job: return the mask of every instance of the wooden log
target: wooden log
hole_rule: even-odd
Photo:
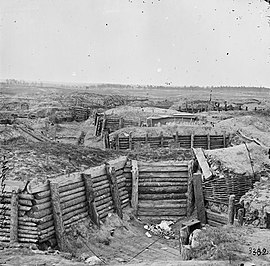
[[[88,205],[88,212],[91,219],[99,228],[100,225],[100,219],[96,208],[95,197],[96,197],[91,176],[92,175],[89,175],[83,174],[82,177],[84,181],[86,197]]]
[[[53,213],[55,229],[56,236],[57,242],[58,245],[60,250],[62,251],[65,249],[66,245],[65,237],[64,233],[64,229],[62,213],[60,202],[60,195],[59,188],[59,184],[50,180],[50,186],[52,205]]]
[[[157,216],[181,216],[186,215],[186,208],[177,208],[173,209],[161,208],[156,209],[150,208],[139,208],[138,211],[138,215]]]
[[[131,206],[134,210],[136,215],[137,215],[138,207],[138,189],[139,177],[138,162],[136,160],[132,160],[131,165],[132,163],[132,189],[131,198],[132,196],[131,202]]]
[[[48,197],[50,197],[50,190],[48,190],[43,192],[39,192],[35,194],[34,195],[35,200],[36,199],[40,199]]]
[[[97,198],[100,196],[105,194],[106,193],[110,193],[111,196],[110,188],[106,188],[98,191],[95,191],[95,194]]]
[[[149,194],[154,193],[152,194],[165,193],[183,193],[187,192],[187,186],[174,186],[170,187],[139,187],[139,194]]]
[[[179,186],[183,187],[187,186],[187,182],[165,182],[167,181],[159,182],[153,182],[150,181],[146,182],[141,182],[139,183],[139,187],[158,187],[156,188],[161,187],[172,187]]]
[[[50,227],[53,227],[54,229],[54,223],[53,218],[52,220],[46,221],[46,222],[39,225],[37,225],[37,228],[40,230],[46,229]]]
[[[51,207],[52,205],[50,201],[48,202],[47,202],[33,206],[32,209],[33,211],[37,212]]]
[[[233,225],[234,221],[234,212],[235,206],[234,208],[235,195],[230,195],[229,199],[228,214],[228,224],[229,224]]]
[[[132,150],[132,132],[130,132],[129,135],[129,149]]]
[[[209,220],[220,223],[221,224],[225,225],[227,222],[227,217],[225,215],[213,212],[214,211],[207,210],[206,213],[207,218],[207,222],[209,222]]]
[[[69,207],[67,207],[64,209],[62,209],[62,213],[63,215],[69,213],[70,213],[77,210],[87,207],[87,204],[85,200],[84,202],[83,202],[76,204],[73,205]]]
[[[193,180],[192,170],[193,166],[193,161],[190,161],[188,165],[188,176],[187,193],[187,217],[190,217],[192,214],[194,210],[194,197]]]
[[[59,192],[62,193],[67,191],[71,191],[75,189],[80,188],[84,186],[84,182],[82,181],[78,181],[80,182],[76,182],[69,185],[66,185],[59,187]]]
[[[206,223],[206,216],[205,212],[204,199],[202,187],[202,179],[200,174],[195,173],[193,176],[194,191],[195,199],[195,203],[197,214],[198,221],[199,219],[203,225],[204,224]]]
[[[237,217],[238,219],[238,223],[241,227],[243,225],[244,219],[244,209],[242,208],[240,209],[238,209]]]
[[[63,220],[66,221],[73,217],[73,216],[83,213],[88,213],[88,209],[87,206],[83,207],[79,208],[81,209],[77,209],[68,213],[65,213],[63,216]]]
[[[174,193],[170,194],[166,193],[164,194],[139,194],[139,201],[142,200],[157,200],[174,199],[184,199],[187,197],[182,193]]]
[[[109,165],[107,164],[105,164],[106,172],[107,172],[107,176],[109,181],[111,192],[113,200],[113,202],[116,212],[121,219],[123,218],[123,215],[121,205],[121,201],[119,195],[119,190],[116,177],[115,174],[115,168],[113,167],[109,167]]]
[[[14,191],[16,190],[12,191],[11,200],[11,206],[10,223],[10,241],[11,243],[15,243],[18,242],[18,209],[19,211],[18,204],[19,198],[18,193],[17,193]]]
[[[187,180],[188,178],[188,170],[187,170],[183,172],[156,172],[154,167],[152,172],[140,172],[140,176],[139,181],[142,179],[159,178],[163,178],[165,179],[170,178],[181,179]]]
[[[141,178],[140,176],[139,182],[139,186],[142,185],[144,185],[146,183],[158,183],[162,185],[164,183],[169,183],[175,185],[179,183],[179,185],[187,185],[188,183],[188,178],[165,178],[158,178],[160,177],[154,178]],[[131,181],[127,180],[129,181],[126,181],[126,186],[131,184]]]
[[[107,176],[105,175],[101,175],[103,176],[100,176],[93,178],[92,179],[93,184],[103,181],[107,180]]]
[[[66,197],[62,197],[61,196],[60,201],[61,204],[69,201],[74,200],[78,198],[80,198],[84,196],[85,196],[85,192],[84,190],[70,195],[64,196]]]
[[[110,202],[107,202],[104,204],[97,206],[96,208],[98,212],[110,206],[114,206],[112,201],[108,201]]]
[[[62,210],[66,209],[73,206],[81,203],[86,202],[86,197],[85,195],[80,197],[79,197],[72,200],[61,203],[61,206]]]
[[[168,173],[173,172],[187,172],[187,166],[178,167],[170,166],[165,167],[161,166],[153,166],[155,167],[149,166],[139,166],[139,172],[164,172]]]
[[[67,228],[73,224],[79,222],[77,221],[81,221],[83,219],[88,217],[88,213],[87,212],[83,212],[85,213],[82,213],[78,215],[74,216],[70,219],[68,221],[64,221],[65,228]]]
[[[84,186],[80,187],[79,187],[70,191],[66,191],[61,193],[60,192],[61,198],[63,198],[70,195],[75,194],[79,192],[85,191],[85,190]]]
[[[176,221],[180,219],[181,218],[185,219],[185,215],[179,216],[180,215],[175,216],[171,215],[164,216],[164,215],[157,216],[141,215],[140,214],[140,219],[144,221],[153,221],[155,224],[163,220],[172,221]]]
[[[40,199],[36,199],[32,200],[33,204],[36,205],[42,204],[45,203],[50,202],[51,199],[49,195],[48,197],[47,197]]]
[[[162,208],[171,209],[182,208],[186,208],[186,203],[182,203],[182,204],[178,202],[168,203],[159,204],[154,202],[146,202],[144,203],[140,202],[138,206],[140,207],[138,208]]]

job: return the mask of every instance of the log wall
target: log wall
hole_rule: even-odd
[[[142,162],[138,161],[138,168],[139,177],[138,184],[138,208],[137,215],[143,219],[162,220],[176,220],[187,215],[187,201],[188,179],[189,175],[188,168],[188,162],[156,162],[158,163]],[[127,183],[128,191],[131,191],[131,180],[128,176]]]
[[[89,207],[89,202],[94,208],[95,214],[98,219],[103,219],[107,216],[109,212],[115,209],[112,197],[112,193],[105,164],[100,166],[88,169],[81,173],[73,173],[69,175],[60,176],[52,179],[54,186],[50,185],[50,180],[42,185],[27,184],[24,193],[19,193],[18,202],[18,242],[23,243],[41,243],[47,241],[55,241],[56,237],[56,227],[55,214],[61,212],[61,220],[56,222],[61,224],[65,230],[69,230],[70,227],[80,221],[89,218],[89,214],[93,212]],[[120,201],[120,208],[126,207],[129,203],[129,196],[126,187],[126,177],[124,170],[127,158],[123,156],[116,160],[108,162],[107,167],[114,168],[116,184],[118,190]],[[4,221],[0,225],[0,241],[10,242],[10,236],[12,231],[10,218],[11,212],[11,192],[1,194],[0,215],[0,221]],[[53,194],[52,187],[57,188],[57,198]],[[86,182],[88,185],[87,192],[92,191],[91,198],[86,193]],[[56,212],[54,210],[56,201],[58,206]],[[87,182],[87,178],[91,178],[91,182]]]
[[[131,135],[127,137],[123,137],[116,135],[114,139],[106,142],[109,146],[105,148],[107,148],[119,150],[136,149],[144,145],[148,145],[151,148],[168,147],[173,144],[186,149],[194,148],[215,149],[220,148],[224,148],[228,146],[230,141],[230,135],[180,135],[176,134],[172,136],[165,136],[161,135],[156,137],[151,137],[147,136],[141,137],[134,137]]]

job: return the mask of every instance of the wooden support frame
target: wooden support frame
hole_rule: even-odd
[[[160,143],[161,147],[164,147],[164,138],[162,130],[160,133]]]
[[[134,210],[136,216],[138,212],[138,192],[139,174],[138,165],[138,161],[134,160],[131,161],[132,169],[131,167],[132,175],[132,191],[131,206]]]
[[[118,185],[116,177],[116,172],[114,167],[109,167],[111,166],[107,163],[105,163],[105,165],[107,177],[109,181],[111,194],[112,196],[114,207],[115,211],[122,220],[123,216],[121,202]]]
[[[209,132],[207,135],[207,149],[210,150],[211,148],[211,138]]]
[[[55,229],[56,239],[59,249],[62,251],[66,249],[65,231],[64,228],[62,213],[60,202],[59,184],[58,183],[53,181],[54,180],[50,180],[49,183],[50,184],[51,198],[53,210],[54,225]]]
[[[235,201],[235,195],[230,195],[229,199],[228,214],[228,224],[233,225],[234,221],[235,207],[234,205]]]
[[[17,243],[18,241],[18,215],[19,209],[19,198],[18,193],[14,190],[13,189],[11,196],[11,204],[10,221],[10,243]]]
[[[129,149],[132,150],[132,132],[130,132],[129,135]]]
[[[203,192],[202,185],[202,179],[201,174],[195,173],[194,173],[193,177],[194,191],[195,199],[195,203],[197,214],[197,218],[202,222],[200,223],[206,224],[206,214],[205,209]]]
[[[223,147],[226,148],[226,133],[223,133]]]
[[[120,147],[119,148],[120,144],[119,142],[120,142],[118,133],[115,137],[116,143],[116,150],[119,151],[119,149]]]
[[[188,180],[187,197],[187,217],[190,217],[192,214],[194,210],[194,196],[193,179],[192,171],[193,165],[193,161],[190,161],[188,164]]]
[[[195,147],[194,146],[194,134],[192,132],[191,137],[191,148]]]
[[[91,220],[99,227],[100,227],[100,220],[99,215],[96,208],[95,199],[95,193],[93,188],[93,184],[91,176],[91,174],[83,174],[85,173],[81,174],[85,187],[85,192],[88,205],[88,212]]]

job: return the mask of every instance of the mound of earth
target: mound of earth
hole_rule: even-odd
[[[155,137],[160,136],[161,131],[162,132],[164,136],[171,136],[176,134],[177,131],[179,135],[192,135],[190,134],[199,135],[204,135],[208,134],[212,135],[221,134],[228,131],[224,131],[214,128],[210,125],[199,125],[193,124],[195,125],[187,124],[185,125],[175,124],[173,125],[165,125],[158,127],[133,127],[123,128],[116,131],[110,134],[111,138],[118,134],[119,135],[128,136],[131,131],[133,137],[145,137],[145,136],[147,132],[149,137]]]
[[[240,116],[224,120],[220,122],[215,125],[215,128],[219,130],[224,130],[232,132],[236,132],[237,130],[241,130],[242,133],[247,136],[251,138],[257,139],[264,144],[264,145],[269,146],[270,140],[270,136],[269,132],[270,126],[270,120],[269,115],[267,116],[261,115],[257,115],[253,116],[249,115],[247,116]]]
[[[231,147],[221,149],[209,150],[204,151],[209,160],[210,160],[216,164],[222,165],[223,169],[228,169],[232,171],[237,174],[253,175],[253,171],[256,173],[261,172],[266,169],[270,169],[270,163],[268,157],[268,150],[265,148],[254,143],[250,143],[248,144],[243,144]]]
[[[192,160],[193,158],[193,154],[191,150],[190,149],[174,148],[175,149],[169,148],[160,148],[156,149],[144,148],[140,148],[142,149],[133,150],[129,152],[129,158],[132,159],[136,160],[153,162],[154,161],[169,161],[173,160],[175,161]]]
[[[141,107],[125,106],[121,106],[116,108],[115,108],[105,111],[105,114],[109,116],[120,116],[125,118],[126,119],[136,120],[141,119],[146,119],[146,118],[154,115],[158,116],[159,115],[169,115],[178,114],[180,113],[174,110],[158,108],[154,107]]]
[[[121,154],[111,150],[105,151],[98,149],[88,147],[74,146],[76,145],[48,142],[26,142],[25,139],[19,139],[16,144],[13,143],[5,145],[1,145],[0,154],[1,159],[5,154],[8,165],[7,179],[14,180],[28,181],[29,180],[35,180],[39,182],[43,182],[49,177],[63,174],[65,172],[72,172],[103,164],[106,161],[117,158]]]

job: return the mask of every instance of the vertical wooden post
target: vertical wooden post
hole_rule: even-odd
[[[153,127],[153,121],[151,117],[150,120],[150,126]]]
[[[104,116],[106,115],[104,115],[102,123],[101,134],[103,136],[104,131],[106,127],[107,121],[106,117]]]
[[[145,139],[145,143],[147,146],[148,142],[148,133],[146,133]]]
[[[201,174],[195,173],[194,173],[193,178],[194,190],[195,200],[195,204],[197,213],[197,217],[204,225],[206,222],[206,216],[204,203],[204,199],[202,187],[202,179]]]
[[[228,214],[228,224],[229,224],[233,225],[234,221],[234,205],[235,195],[230,195],[229,199]]]
[[[210,135],[208,132],[207,137],[207,147],[209,151],[211,148],[211,142]]]
[[[194,136],[192,132],[191,137],[191,148],[195,147],[194,146]]]
[[[115,136],[116,140],[116,150],[119,151],[119,150],[120,146],[119,148],[120,144],[119,135],[118,134]]]
[[[104,143],[104,147],[105,149],[109,148],[108,137],[108,132],[105,132],[104,135],[103,139]]]
[[[138,209],[138,189],[139,177],[138,162],[136,160],[132,160],[131,165],[132,163],[132,170],[131,168],[132,174],[132,193],[131,206],[134,210],[135,211],[135,215],[137,215]]]
[[[178,142],[178,131],[176,131],[175,143],[177,144]]]
[[[223,147],[226,148],[226,133],[224,131],[223,136]]]
[[[95,192],[94,192],[92,179],[90,174],[81,174],[82,178],[84,182],[85,188],[86,197],[88,205],[88,212],[91,219],[99,228],[100,225],[100,219],[98,213],[96,209],[95,200]]]
[[[130,132],[129,135],[129,149],[132,150],[132,132]]]
[[[115,169],[114,167],[110,167],[109,164],[105,163],[105,167],[110,186],[111,193],[115,210],[119,217],[122,219],[123,217],[122,209],[121,205],[121,201],[118,187],[116,175]]]
[[[163,133],[161,130],[160,135],[160,141],[161,147],[164,147],[164,140]]]
[[[119,127],[120,129],[124,127],[124,121],[123,117],[120,117],[119,120]]]
[[[192,171],[193,163],[191,160],[188,164],[188,180],[187,197],[187,217],[190,217],[192,214],[194,210],[194,197],[193,180]]]
[[[238,209],[238,216],[237,214],[238,219],[238,223],[241,227],[243,225],[244,211],[244,209],[242,208],[240,209]]]
[[[11,205],[10,222],[10,243],[14,243],[18,242],[18,203],[19,199],[18,194],[15,190],[13,190],[11,196]]]
[[[61,251],[65,250],[66,246],[65,241],[65,234],[64,229],[63,220],[60,202],[59,185],[58,183],[52,180],[49,181],[50,186],[51,198],[53,210],[54,225],[55,227],[56,240],[59,248]]]

